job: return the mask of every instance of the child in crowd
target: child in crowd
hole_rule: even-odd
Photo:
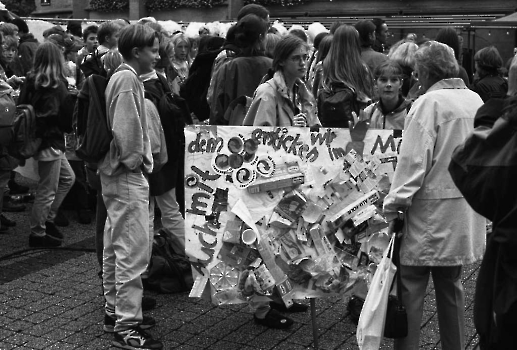
[[[99,55],[101,55],[107,52],[111,49],[116,48],[118,44],[118,40],[121,28],[122,28],[119,22],[115,21],[108,21],[101,24],[98,29],[97,34],[97,38],[99,46],[97,47],[97,51]]]
[[[180,33],[175,35],[172,39],[172,43],[174,48],[174,54],[171,60],[174,74],[168,76],[174,80],[169,82],[171,86],[172,92],[178,95],[180,94],[180,87],[185,81],[188,76],[191,63],[192,63],[190,55],[190,42],[184,34]]]
[[[392,60],[388,60],[376,68],[374,74],[376,91],[379,97],[379,101],[375,102],[364,109],[363,118],[370,121],[370,128],[381,129],[396,129],[400,130],[404,129],[404,120],[411,106],[411,102],[405,99],[402,94],[403,79],[404,73],[400,65]]]
[[[148,131],[148,122],[144,104],[144,88],[139,76],[151,72],[159,57],[159,41],[156,32],[148,26],[136,24],[128,26],[121,30],[118,45],[119,51],[124,60],[111,77],[105,92],[108,122],[113,134],[110,149],[98,165],[104,202],[108,213],[104,232],[103,277],[104,296],[106,301],[104,327],[105,331],[114,332],[113,346],[126,349],[160,349],[164,346],[143,329],[151,328],[155,323],[154,319],[142,316],[142,303],[143,289],[141,276],[145,271],[149,262],[148,248],[151,244],[149,232],[149,187],[147,176],[153,169],[153,162]]]
[[[32,68],[34,55],[39,43],[37,39],[35,39],[33,34],[29,32],[29,28],[25,21],[20,18],[16,18],[12,20],[12,24],[14,24],[18,27],[18,31],[20,38],[18,49],[19,60],[22,68],[22,76],[25,76]]]
[[[13,36],[8,35],[4,37],[0,59],[0,63],[2,71],[0,74],[5,75],[5,77],[1,77],[6,80],[14,75],[18,76],[22,76],[23,72],[21,71],[21,67],[17,67],[13,64],[18,52],[18,42],[17,38]]]
[[[30,221],[31,231],[29,238],[29,246],[34,247],[60,246],[62,242],[63,236],[56,227],[54,223],[58,208],[75,181],[75,176],[65,156],[65,145],[64,132],[71,132],[71,117],[73,110],[73,105],[68,98],[67,82],[63,72],[64,61],[62,52],[53,42],[45,42],[37,49],[33,68],[21,90],[18,104],[31,104],[34,108],[37,117],[37,126],[36,135],[42,139],[39,151],[34,157],[38,164],[39,179]]]

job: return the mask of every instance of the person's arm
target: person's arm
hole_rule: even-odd
[[[227,72],[228,68],[226,64],[219,68],[213,80],[214,86],[212,98],[212,102],[210,104],[210,124],[215,125],[227,125],[228,122],[224,119],[224,115],[226,111],[227,105],[226,100],[228,100],[228,97],[226,93],[226,86],[227,82],[226,80]],[[233,84],[235,82],[228,82],[229,84]]]
[[[244,126],[277,126],[277,107],[276,100],[273,89],[268,83],[261,84],[255,92],[253,100],[249,108],[243,123]]]
[[[142,124],[142,119],[139,112],[139,98],[130,90],[119,92],[111,102],[108,113],[110,117],[114,144],[118,151],[119,161],[126,167],[131,170],[135,170],[141,166],[145,152],[145,147],[143,129],[148,127]]]
[[[413,109],[407,118],[402,142],[396,168],[390,190],[384,201],[384,212],[389,219],[397,218],[397,211],[404,211],[411,205],[413,197],[420,189],[424,181],[426,175],[432,164],[434,146],[436,137],[431,131],[426,129],[419,121],[422,120],[433,118],[434,110],[431,103],[421,103],[414,111]]]

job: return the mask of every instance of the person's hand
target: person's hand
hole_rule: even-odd
[[[403,232],[404,219],[395,218],[395,219],[389,222],[388,231],[388,235],[390,236],[394,233],[398,234],[397,235],[397,237],[401,237],[404,233]]]
[[[307,125],[307,119],[305,115],[306,114],[300,113],[293,117],[293,126],[304,127],[308,126]]]
[[[25,79],[25,77],[18,77],[14,75],[13,76],[8,79],[7,78],[7,83],[12,87],[16,89],[17,88],[22,84],[24,83]]]
[[[361,121],[365,121],[368,120],[366,114],[362,108],[359,112],[359,115],[357,115],[353,110],[352,112],[353,122],[351,121],[349,121],[350,127],[352,127]]]

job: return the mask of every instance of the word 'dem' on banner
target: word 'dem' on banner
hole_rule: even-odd
[[[382,197],[388,190],[395,167],[402,135],[401,131],[368,129],[367,125],[359,123],[354,129],[322,129],[313,133],[307,128],[288,127],[190,126],[185,129],[185,204],[186,252],[191,260],[195,282],[190,295],[194,297],[209,297],[214,304],[242,303],[254,298],[280,298],[289,306],[293,298],[320,297],[347,293],[369,277],[372,264],[380,261],[387,234],[387,223],[382,214]]]

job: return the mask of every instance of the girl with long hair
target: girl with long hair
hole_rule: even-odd
[[[72,132],[71,124],[73,109],[73,100],[69,98],[66,79],[63,70],[64,60],[62,52],[58,46],[50,42],[40,44],[35,54],[33,70],[28,74],[26,81],[22,87],[19,98],[18,104],[31,104],[35,111],[37,122],[36,137],[42,140],[38,153],[33,157],[38,163],[38,171],[40,179],[38,183],[30,221],[31,231],[29,238],[29,247],[60,246],[64,237],[56,227],[54,223],[58,208],[75,181],[75,175],[65,156],[65,143],[64,132]]]
[[[365,102],[370,100],[373,95],[373,81],[371,72],[361,58],[361,51],[359,34],[354,27],[347,25],[340,25],[334,34],[329,52],[323,63],[323,77],[322,88],[328,91],[334,91],[336,87],[349,89],[353,91],[356,100]],[[322,95],[320,90],[318,98],[319,117],[324,127],[348,127],[352,117],[351,115],[341,116],[338,121],[326,115],[320,106]],[[357,105],[356,101],[350,101],[351,104]],[[358,115],[358,109],[354,112]]]
[[[317,96],[317,92],[320,87],[323,74],[323,62],[327,55],[330,49],[332,42],[333,34],[327,34],[320,42],[317,49],[317,53],[316,57],[314,61],[314,68],[310,75],[309,80],[309,85],[312,89],[313,96]]]

